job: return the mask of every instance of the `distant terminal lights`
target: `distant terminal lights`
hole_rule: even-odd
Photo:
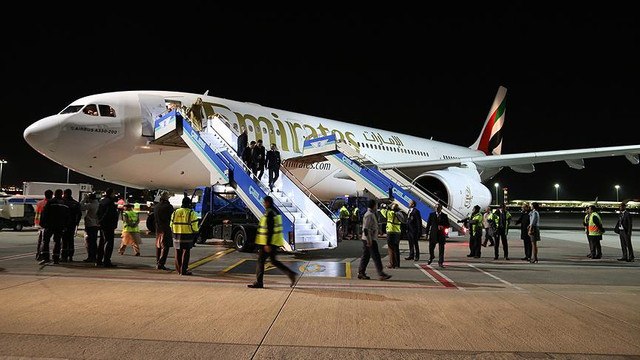
[[[560,209],[564,210],[575,210],[584,211],[585,208],[591,205],[595,205],[599,208],[605,211],[614,211],[618,210],[620,203],[619,201],[599,201],[559,200],[514,200],[507,203],[507,207],[514,208],[520,208],[523,203],[530,204],[535,201],[539,203],[541,211],[545,209],[554,210]],[[640,201],[627,201],[627,209],[635,212],[640,211]]]

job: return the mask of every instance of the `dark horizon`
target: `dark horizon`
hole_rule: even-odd
[[[33,16],[40,25],[33,33],[19,33],[8,41],[5,75],[14,94],[3,128],[5,140],[0,143],[0,159],[4,159],[2,186],[30,181],[66,181],[66,168],[43,157],[27,145],[21,134],[29,124],[60,111],[75,99],[97,93],[126,90],[172,90],[199,93],[209,90],[210,95],[336,120],[385,129],[464,146],[472,145],[478,135],[499,85],[508,88],[502,154],[638,144],[640,57],[637,51],[640,29],[631,9],[557,9],[553,12],[535,11],[520,5],[511,5],[497,11],[490,9],[466,14],[433,7],[427,11],[382,11],[371,13],[322,13],[253,10],[235,13],[221,8],[217,13],[215,25],[196,14],[190,26],[165,28],[162,21],[146,21],[145,17],[132,16],[80,18],[71,13],[54,19],[47,15]],[[620,185],[619,199],[640,199],[640,167],[621,157],[585,159],[585,170],[572,170],[564,162],[537,164],[533,174],[520,174],[506,168],[485,184],[494,195],[494,182],[509,188],[509,199],[555,199],[554,184],[559,183],[558,199],[616,201],[615,185]],[[110,185],[71,171],[70,182],[86,182],[102,186]],[[25,58],[35,63],[27,67]]]

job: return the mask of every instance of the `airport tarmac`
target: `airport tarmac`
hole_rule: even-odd
[[[543,230],[537,265],[521,261],[523,247],[517,230],[511,230],[509,245],[510,260],[493,260],[493,247],[482,247],[482,259],[468,259],[467,237],[452,237],[446,247],[446,268],[427,266],[428,243],[421,240],[421,262],[401,260],[401,268],[388,270],[391,280],[378,282],[372,262],[367,269],[373,280],[360,280],[356,277],[362,242],[345,239],[337,249],[300,254],[282,254],[279,258],[302,275],[293,288],[285,277],[268,265],[263,289],[246,288],[255,278],[255,254],[238,252],[220,240],[197,245],[192,251],[191,266],[194,276],[180,276],[173,272],[155,270],[154,237],[144,236],[140,257],[134,257],[130,247],[123,256],[114,251],[113,260],[119,267],[106,270],[78,261],[85,257],[82,238],[76,238],[76,262],[42,266],[35,264],[36,231],[0,231],[0,358],[109,359],[322,359],[329,358],[352,359],[511,359],[534,358],[563,359],[640,359],[640,262],[619,262],[620,246],[613,234],[605,234],[602,260],[586,259],[588,247],[582,231]],[[407,241],[401,241],[402,257],[407,257]],[[167,265],[174,269],[172,252]],[[383,263],[388,260],[383,247]],[[640,249],[638,237],[633,244]]]

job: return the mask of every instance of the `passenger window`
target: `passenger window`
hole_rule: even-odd
[[[96,105],[94,104],[88,104],[83,110],[84,113],[88,115],[94,116],[98,116],[98,110]]]
[[[263,132],[263,134],[266,134],[267,133],[267,129],[266,128],[262,128]]]
[[[101,116],[110,117],[115,117],[116,115],[115,110],[111,107],[108,105],[98,105],[100,113]]]
[[[233,125],[233,129],[237,131],[238,131],[238,124],[234,123]]]
[[[248,128],[250,132],[253,132],[253,128],[250,124],[248,127]]]

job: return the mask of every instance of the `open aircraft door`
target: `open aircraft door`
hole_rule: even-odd
[[[160,115],[166,111],[166,106],[164,97],[155,95],[145,94],[138,94],[141,111],[142,125],[142,136],[154,137],[154,131],[155,121],[158,117]]]

